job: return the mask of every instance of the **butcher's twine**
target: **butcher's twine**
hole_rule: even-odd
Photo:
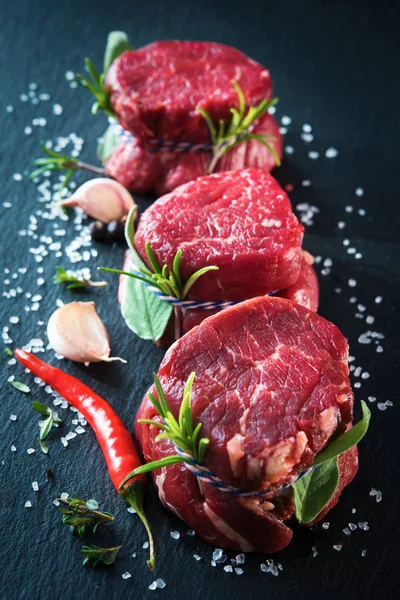
[[[136,145],[139,138],[145,148],[151,153],[165,152],[186,153],[195,153],[216,150],[221,150],[226,147],[231,146],[235,144],[256,128],[259,122],[258,120],[254,121],[246,130],[234,137],[221,143],[221,144],[181,142],[170,140],[148,139],[145,140],[137,137],[131,132],[125,129],[117,122],[112,119],[108,120],[113,126],[115,132],[118,136],[125,144]]]
[[[278,488],[259,491],[247,491],[236,488],[225,483],[210,471],[205,465],[201,464],[192,456],[186,453],[174,444],[175,449],[178,455],[182,456],[185,460],[186,467],[198,478],[213,487],[217,488],[219,491],[242,497],[261,497],[266,498],[276,496],[316,468],[316,466],[301,471],[294,480]]]
[[[214,301],[207,302],[195,301],[180,299],[168,295],[164,293],[156,287],[149,284],[141,280],[140,280],[143,285],[163,301],[182,308],[191,308],[203,310],[222,309],[238,304],[243,301],[228,301],[212,302]],[[143,274],[132,260],[131,263],[131,268],[137,275],[143,276]]]

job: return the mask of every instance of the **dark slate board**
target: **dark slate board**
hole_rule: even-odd
[[[398,579],[398,499],[392,477],[397,475],[399,458],[395,405],[381,412],[376,404],[389,400],[396,404],[398,392],[397,375],[399,366],[397,300],[400,271],[398,262],[399,250],[398,170],[399,158],[397,15],[384,3],[260,2],[247,5],[237,1],[163,2],[44,1],[1,2],[0,20],[2,80],[0,109],[1,131],[1,280],[3,292],[20,285],[24,292],[1,302],[1,327],[9,326],[14,348],[44,334],[44,324],[56,306],[55,299],[72,300],[78,296],[51,284],[54,264],[68,265],[67,259],[50,253],[40,266],[28,249],[41,241],[17,235],[38,208],[36,188],[25,178],[15,182],[12,174],[29,172],[40,139],[75,132],[85,138],[83,158],[94,160],[96,140],[105,126],[104,119],[89,115],[89,100],[83,91],[70,89],[63,73],[80,69],[85,54],[100,63],[107,31],[125,28],[137,47],[155,39],[179,38],[216,40],[238,47],[270,68],[281,103],[277,115],[290,115],[293,120],[285,143],[295,148],[278,175],[280,182],[295,184],[291,196],[294,206],[305,201],[321,209],[306,232],[305,247],[316,255],[334,260],[331,274],[321,276],[321,314],[337,323],[349,338],[355,363],[371,374],[356,391],[357,401],[374,396],[372,427],[367,439],[360,444],[360,470],[356,479],[343,495],[339,507],[329,514],[330,529],[297,529],[291,546],[272,559],[284,567],[278,578],[260,571],[261,556],[248,556],[241,577],[223,571],[223,565],[210,566],[213,549],[187,533],[187,527],[162,509],[152,488],[148,493],[147,510],[157,538],[157,571],[152,575],[145,569],[144,530],[116,495],[106,473],[100,451],[90,431],[73,439],[64,450],[58,431],[49,442],[50,454],[27,454],[26,449],[36,445],[37,417],[30,407],[30,398],[14,390],[6,380],[11,375],[32,385],[32,398],[48,402],[48,397],[19,366],[7,365],[8,357],[2,355],[1,446],[1,540],[0,597],[5,600],[66,598],[148,598],[154,593],[166,598],[326,598],[395,598]],[[79,297],[95,299],[119,354],[128,358],[130,363],[83,367],[64,361],[62,365],[106,397],[130,426],[134,413],[164,352],[127,331],[115,302],[117,281],[110,278],[110,287]],[[64,491],[94,498],[116,515],[116,523],[88,542],[100,544],[123,544],[123,556],[112,569],[94,570],[81,568],[80,541],[70,536],[51,500]],[[96,246],[100,256],[89,263],[93,271],[98,264],[119,266],[124,248]],[[35,106],[18,100],[32,82],[38,83],[38,93],[49,92],[53,100]],[[369,329],[384,333],[383,353],[376,353],[376,344],[361,345],[357,337]],[[302,124],[311,123],[316,140],[308,145],[299,138]],[[349,522],[369,522],[369,532],[358,529],[348,537],[342,531]],[[24,129],[36,117],[48,118],[46,126],[33,128],[33,135],[24,136]],[[26,265],[28,272],[3,285],[5,267],[13,273]],[[42,294],[37,312],[24,312],[32,303],[24,293]],[[348,300],[353,295],[367,308],[363,319],[356,318],[357,307]],[[39,220],[37,235],[51,235],[53,223]],[[164,590],[148,591],[148,585],[160,576],[168,584]],[[58,240],[65,243],[77,235],[71,221],[64,224],[68,234]],[[330,145],[340,150],[337,159],[326,159],[323,154]],[[360,261],[346,251],[345,239],[364,256]],[[373,486],[383,492],[380,504],[368,494]],[[44,267],[45,285],[38,287],[36,268]],[[64,411],[64,434],[71,429],[71,413]],[[53,101],[64,107],[62,116],[52,116]],[[319,160],[308,159],[310,149],[321,152]],[[55,478],[46,481],[45,467],[51,466]],[[171,529],[181,532],[180,540],[170,538]],[[20,316],[19,324],[8,324],[10,316]],[[376,317],[373,325],[366,324],[365,314]],[[365,189],[364,197],[355,196],[357,186]],[[33,492],[31,482],[39,481],[40,492]],[[358,280],[355,289],[348,286],[349,277]],[[346,221],[346,229],[338,230],[337,221]],[[312,181],[311,188],[300,185],[305,178]],[[42,357],[56,363],[52,351]],[[345,213],[345,205],[354,205],[353,213]],[[341,553],[334,550],[333,545],[344,543]],[[126,570],[133,576],[128,580],[121,579]],[[381,304],[374,303],[375,296],[384,296]],[[365,208],[367,216],[359,216],[358,208]],[[194,552],[202,556],[200,563],[193,559]],[[15,108],[13,113],[6,113],[7,104]],[[18,416],[16,423],[9,419],[10,413]],[[28,499],[33,508],[23,508]]]

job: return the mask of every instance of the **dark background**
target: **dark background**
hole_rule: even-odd
[[[2,389],[0,431],[0,540],[0,598],[5,600],[66,598],[148,598],[154,593],[166,598],[272,598],[397,598],[399,530],[397,484],[399,456],[396,416],[399,366],[397,299],[400,280],[398,186],[399,143],[398,42],[399,21],[394,6],[384,2],[244,2],[213,0],[156,2],[81,0],[61,2],[0,1],[0,84],[1,228],[0,241],[2,290],[8,290],[3,269],[29,268],[12,286],[43,296],[38,312],[25,313],[26,299],[23,293],[12,299],[2,298],[0,326],[9,326],[13,349],[35,337],[44,337],[44,327],[36,324],[41,319],[46,323],[59,297],[68,302],[78,296],[51,283],[55,263],[70,268],[67,257],[56,259],[51,253],[43,262],[45,285],[37,289],[37,266],[28,248],[39,243],[16,234],[38,208],[36,187],[26,179],[41,140],[74,132],[86,139],[82,157],[94,162],[96,139],[105,128],[105,119],[89,115],[90,102],[84,91],[70,89],[63,73],[80,69],[87,54],[100,66],[107,33],[113,29],[125,29],[136,47],[157,39],[181,38],[214,40],[236,46],[271,70],[277,96],[281,98],[277,116],[290,115],[293,121],[285,142],[295,147],[277,176],[282,184],[293,183],[292,204],[308,202],[321,209],[305,236],[305,247],[316,255],[334,260],[331,274],[321,276],[321,314],[336,323],[349,339],[354,362],[372,375],[356,391],[356,403],[371,396],[372,424],[367,439],[360,444],[360,470],[356,479],[343,495],[339,506],[328,515],[329,529],[297,530],[291,546],[272,559],[284,567],[278,578],[260,571],[261,556],[248,556],[241,576],[223,572],[223,566],[210,567],[212,549],[197,538],[186,536],[187,527],[162,509],[151,488],[147,505],[157,542],[157,569],[154,575],[145,570],[144,530],[116,495],[106,473],[100,452],[91,431],[72,440],[64,450],[56,432],[49,441],[50,454],[27,455],[26,448],[36,447],[37,419],[28,399],[6,383],[10,374],[31,385],[33,399],[48,402],[49,398],[20,367],[7,365],[9,357],[0,356]],[[81,295],[80,299],[94,299],[110,333],[114,352],[129,359],[128,365],[94,365],[87,368],[66,361],[61,364],[105,396],[129,425],[164,352],[126,330],[115,301],[117,280],[110,278],[110,287]],[[101,506],[117,515],[115,524],[88,542],[123,546],[123,555],[113,568],[95,571],[81,567],[80,540],[71,537],[51,501],[63,491],[97,499]],[[97,246],[100,257],[90,263],[94,276],[96,265],[120,266],[124,249]],[[18,101],[32,81],[53,97],[50,103],[36,106]],[[375,344],[360,345],[358,336],[370,328],[385,334],[383,353],[377,354]],[[356,307],[348,301],[354,294],[375,318],[373,326],[355,317]],[[341,531],[350,522],[368,521],[370,529],[347,536]],[[47,125],[26,137],[24,129],[34,117],[47,117]],[[315,141],[309,146],[299,138],[303,122],[312,124]],[[361,261],[346,253],[344,237],[364,255]],[[168,584],[164,590],[148,591],[149,584],[160,576]],[[339,157],[328,160],[323,156],[329,145],[339,149]],[[54,117],[50,109],[54,101],[64,107],[62,116]],[[384,493],[379,504],[368,494],[373,486]],[[50,223],[39,221],[37,234],[50,234]],[[64,432],[71,430],[69,411],[60,411],[65,421]],[[395,405],[381,412],[376,404],[390,399]],[[318,161],[311,161],[306,154],[312,149],[322,152]],[[67,223],[67,241],[76,235],[71,221]],[[55,478],[46,482],[45,467],[51,466]],[[11,314],[21,317],[17,325],[8,324]],[[31,481],[39,481],[40,493],[32,492]],[[182,533],[178,541],[169,536],[171,529]],[[56,363],[52,351],[45,352],[44,359]],[[361,199],[353,191],[360,186],[366,191]],[[356,289],[348,287],[348,278],[357,279]],[[25,174],[20,183],[13,180],[13,173]],[[312,187],[301,187],[302,179],[311,179]],[[354,205],[353,214],[345,213],[345,205]],[[344,230],[337,229],[339,219],[347,222]],[[133,576],[127,581],[120,577],[127,570]],[[203,557],[199,563],[192,559],[195,551]],[[357,214],[359,207],[368,211],[364,218]],[[344,544],[341,552],[334,551],[333,544]],[[373,301],[377,295],[384,296],[381,305]],[[25,500],[32,500],[33,508],[24,508]],[[11,412],[18,416],[17,423],[9,420]],[[14,106],[14,113],[6,113],[6,105]],[[12,202],[12,208],[3,208],[3,202]],[[319,555],[312,557],[312,547],[316,547]],[[18,452],[10,453],[12,443]]]

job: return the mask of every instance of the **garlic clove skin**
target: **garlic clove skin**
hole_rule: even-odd
[[[131,195],[122,184],[114,180],[105,178],[95,178],[85,183],[76,190],[72,196],[58,203],[58,206],[69,207],[80,207],[88,216],[107,224],[113,221],[119,221],[123,216],[127,215],[135,203]]]
[[[68,359],[81,363],[105,361],[109,362],[117,360],[126,363],[124,359],[117,357],[110,357],[109,335],[105,326],[98,315],[94,302],[71,302],[60,307],[50,317],[47,329],[48,337],[51,347],[58,353]]]

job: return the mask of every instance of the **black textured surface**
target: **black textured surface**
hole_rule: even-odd
[[[40,246],[40,240],[17,235],[38,208],[36,187],[25,178],[16,182],[12,175],[30,170],[40,139],[75,132],[86,139],[82,157],[94,161],[96,140],[105,126],[103,117],[91,117],[86,92],[69,88],[64,76],[66,69],[79,70],[86,54],[100,64],[107,31],[125,28],[136,47],[159,38],[210,39],[236,46],[271,69],[277,95],[281,98],[278,115],[290,115],[293,120],[285,143],[295,148],[278,175],[279,181],[296,186],[290,195],[294,205],[306,201],[321,209],[306,232],[305,247],[315,254],[334,260],[331,275],[321,276],[321,314],[335,322],[349,338],[354,362],[372,375],[355,390],[357,401],[375,396],[370,434],[360,445],[360,470],[356,479],[343,495],[339,506],[328,515],[329,529],[297,529],[291,546],[272,559],[284,567],[278,578],[260,571],[261,556],[248,556],[241,576],[224,572],[223,565],[210,566],[212,549],[197,538],[185,535],[187,527],[162,509],[152,488],[148,493],[147,510],[157,539],[157,571],[151,575],[145,568],[145,534],[137,519],[129,514],[110,483],[92,431],[73,439],[64,450],[59,438],[71,429],[72,412],[60,410],[66,424],[49,441],[50,455],[41,454],[36,445],[38,415],[30,408],[30,398],[13,389],[6,380],[11,374],[30,385],[33,399],[48,402],[50,397],[18,366],[8,365],[9,356],[0,356],[2,390],[0,427],[1,531],[0,595],[1,599],[146,598],[154,594],[167,598],[327,598],[395,598],[398,578],[398,501],[394,481],[398,470],[397,377],[399,366],[397,299],[399,285],[398,136],[398,20],[389,3],[355,2],[263,2],[248,4],[215,0],[154,2],[67,1],[63,2],[0,1],[1,69],[0,114],[1,132],[1,291],[19,286],[24,290],[13,298],[1,298],[1,327],[9,326],[12,348],[44,335],[45,325],[59,298],[68,301],[78,297],[94,299],[110,333],[114,352],[129,359],[128,364],[94,365],[88,368],[63,361],[60,366],[82,379],[107,398],[127,423],[132,425],[134,413],[164,352],[149,343],[137,339],[125,328],[116,303],[117,280],[110,278],[110,287],[86,294],[67,292],[51,283],[55,263],[70,267],[67,257],[56,258],[53,251],[38,265],[28,248]],[[122,558],[110,569],[92,570],[81,567],[80,540],[71,537],[51,501],[63,491],[97,499],[102,507],[116,514],[115,523],[90,540],[93,544],[123,544]],[[124,249],[97,246],[100,256],[89,263],[93,272],[98,264],[119,266]],[[18,99],[32,81],[53,98],[36,106]],[[357,337],[369,329],[384,333],[383,353],[376,353],[376,344],[361,345]],[[348,303],[352,295],[376,318],[373,325],[355,317],[357,304]],[[346,536],[342,530],[350,522],[367,521],[371,529]],[[299,136],[303,122],[312,124],[315,141],[307,145]],[[53,239],[64,244],[77,235],[71,218],[59,226],[67,229],[67,236]],[[47,117],[45,127],[34,127],[32,136],[24,136],[24,128],[36,117]],[[36,235],[52,235],[54,223],[39,219]],[[32,302],[24,293],[43,295],[36,312],[24,311]],[[149,591],[147,586],[159,576],[168,584],[164,590]],[[364,256],[359,261],[345,251],[344,238]],[[330,145],[340,150],[337,159],[325,159],[324,152]],[[372,486],[384,492],[382,503],[369,496]],[[37,267],[44,267],[45,285],[37,287]],[[62,116],[51,115],[53,101],[65,107]],[[392,400],[395,405],[381,412],[377,403]],[[314,162],[307,155],[310,149],[322,152]],[[39,356],[58,364],[50,350]],[[44,472],[49,465],[55,476],[47,481]],[[182,532],[179,541],[170,537],[171,529]],[[363,197],[354,196],[358,186],[366,189]],[[18,324],[9,324],[10,315],[21,318]],[[34,493],[31,482],[38,481],[41,491]],[[312,187],[300,186],[303,179],[311,179]],[[349,277],[357,280],[356,288],[348,287]],[[346,229],[338,230],[337,221],[346,221]],[[133,575],[128,581],[121,578],[125,570]],[[341,552],[334,551],[333,544],[344,544]],[[373,302],[377,295],[384,296],[381,305]],[[31,456],[25,451],[32,446],[38,450]],[[353,213],[345,212],[345,205],[354,205]],[[196,552],[203,558],[199,563],[193,559]],[[366,216],[359,216],[358,208],[366,209]],[[7,104],[15,108],[13,113],[6,113]],[[317,547],[318,555],[313,558],[311,547]],[[16,423],[9,419],[10,413],[18,416]],[[16,271],[27,266],[26,275]],[[28,499],[33,508],[23,508]]]

